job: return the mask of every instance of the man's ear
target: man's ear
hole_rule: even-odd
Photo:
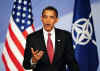
[[[59,21],[58,17],[55,22],[55,24]]]
[[[56,24],[59,20],[59,19],[58,17],[56,20]]]
[[[40,18],[42,22],[42,15]]]

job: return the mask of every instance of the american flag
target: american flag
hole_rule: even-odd
[[[23,60],[24,52],[26,41],[26,39],[27,35],[33,32],[34,32],[33,17],[32,13],[31,0],[14,0],[14,2],[11,15],[9,23],[8,31],[7,32],[7,36],[5,41],[5,45],[3,49],[2,59],[4,63],[5,69],[7,71],[25,71],[22,65]]]

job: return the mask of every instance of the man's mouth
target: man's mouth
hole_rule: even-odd
[[[50,24],[45,24],[45,26],[50,26]]]

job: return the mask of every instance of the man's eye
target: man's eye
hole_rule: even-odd
[[[54,19],[56,17],[54,16],[50,16],[50,18]]]
[[[47,18],[48,17],[44,15],[43,18]]]

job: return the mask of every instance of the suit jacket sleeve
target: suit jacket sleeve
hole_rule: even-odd
[[[79,68],[79,67],[74,56],[74,52],[72,43],[72,39],[71,34],[67,34],[66,37],[67,35],[65,42],[66,40],[66,45],[64,45],[68,47],[65,48],[65,54],[64,52],[65,56],[65,61],[67,64],[69,68],[69,71],[80,71]]]
[[[28,37],[26,41],[26,44],[24,54],[23,67],[26,69],[32,69],[33,67],[33,65],[31,63],[32,54],[31,51],[31,38]]]

